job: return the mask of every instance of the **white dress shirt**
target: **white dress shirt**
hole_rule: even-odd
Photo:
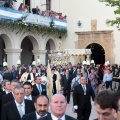
[[[57,119],[65,120],[65,114],[60,118],[58,118],[51,113],[52,120],[59,120]]]
[[[16,99],[15,102],[15,103],[18,110],[19,112],[19,105],[21,105],[21,108],[24,115],[25,113],[25,103],[23,99],[23,102],[21,104],[17,103]]]
[[[30,94],[29,96],[25,96],[24,99],[31,100],[32,100],[32,96]]]

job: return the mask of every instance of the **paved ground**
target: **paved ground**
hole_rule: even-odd
[[[66,114],[71,116],[75,118],[76,118],[77,114],[75,113],[73,113],[72,108],[73,108],[72,104],[73,106],[72,97],[69,105],[68,103]],[[89,120],[92,120],[98,117],[97,116],[95,109],[95,106],[92,102],[92,108],[91,115]]]

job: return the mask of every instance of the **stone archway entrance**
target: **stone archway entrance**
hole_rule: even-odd
[[[55,50],[56,49],[54,41],[51,39],[49,39],[46,44],[46,51],[47,49],[46,58],[46,64],[47,66],[48,60],[50,60],[48,56],[48,55],[50,52],[50,50]]]
[[[5,34],[1,34],[0,37],[0,66],[4,65],[3,64],[3,59],[7,60],[5,61],[8,62],[7,59],[7,53],[5,52],[7,48],[8,49],[12,49],[12,45],[9,37],[7,37],[9,36]],[[10,59],[9,61],[11,61]]]
[[[32,62],[33,60],[34,62],[34,56],[32,50],[33,50],[33,46],[31,40],[30,41],[29,37],[25,37],[22,42],[21,45],[22,52],[21,53],[21,63],[24,64],[31,64]]]
[[[98,44],[102,46],[105,52],[105,61],[110,61],[110,63],[114,63],[115,61],[115,55],[113,50],[115,42],[114,41],[112,32],[114,31],[111,30],[108,30],[104,31],[90,31],[80,32],[76,32],[76,33],[78,36],[78,41],[76,43],[76,48],[80,49],[84,49],[91,44],[94,43]]]
[[[91,44],[86,47],[86,49],[91,49],[92,54],[91,55],[91,60],[94,60],[95,62],[95,64],[104,64],[105,62],[105,52],[102,46],[98,44],[94,43]]]
[[[5,49],[5,45],[4,41],[2,37],[0,37],[0,66],[4,65],[3,64],[3,61],[4,57],[6,61],[7,60],[7,56],[4,50]]]

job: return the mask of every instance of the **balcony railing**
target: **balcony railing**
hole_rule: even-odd
[[[51,23],[54,24],[54,27],[60,29],[67,29],[67,21],[65,20],[55,19],[50,17],[46,17],[30,13],[26,13],[22,11],[14,10],[10,8],[0,7],[0,18],[5,19],[16,21],[19,21],[20,20],[25,23],[29,23],[37,25],[45,26],[50,27]]]

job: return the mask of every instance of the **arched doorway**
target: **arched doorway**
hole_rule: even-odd
[[[30,39],[28,38],[30,37],[25,37],[22,42],[21,45],[22,52],[21,53],[21,63],[24,64],[31,64],[32,62],[33,60],[34,62],[34,56],[32,52],[33,48],[33,45]]]
[[[48,59],[50,61],[49,57],[48,56],[49,52],[50,54],[50,50],[55,50],[56,49],[54,41],[51,39],[49,39],[46,44],[46,51],[47,49],[46,58],[46,66],[48,63]]]
[[[91,60],[92,58],[95,62],[95,64],[104,64],[105,62],[105,52],[102,46],[98,44],[94,43],[91,44],[86,47],[86,49],[91,49],[92,53],[91,56]]]
[[[3,61],[4,57],[6,61],[7,60],[7,56],[4,50],[6,47],[5,48],[5,43],[2,37],[0,35],[0,66],[4,65],[3,64]]]

